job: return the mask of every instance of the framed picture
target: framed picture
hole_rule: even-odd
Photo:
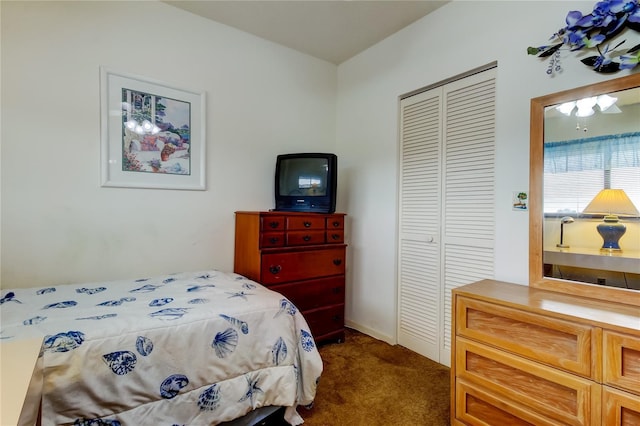
[[[517,211],[528,211],[528,191],[520,191],[518,192],[513,192],[512,203],[512,210]]]
[[[101,67],[101,140],[102,186],[116,187],[205,190],[205,160],[206,156],[205,125],[205,93],[176,87],[171,85],[137,76],[120,73]]]

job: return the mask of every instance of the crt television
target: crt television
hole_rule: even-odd
[[[276,163],[275,180],[275,211],[313,212],[320,213],[335,213],[337,178],[337,158],[335,154],[325,153],[298,153],[278,155]]]

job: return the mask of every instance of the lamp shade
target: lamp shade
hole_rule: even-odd
[[[631,216],[639,216],[640,213],[626,194],[623,189],[602,189],[596,196],[584,209],[583,213],[608,215]]]

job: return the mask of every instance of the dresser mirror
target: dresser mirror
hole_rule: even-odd
[[[640,139],[640,73],[531,99],[530,148],[530,215],[529,276],[530,286],[608,300],[616,300],[640,306],[640,219],[637,211],[640,207],[639,149]],[[627,211],[622,207],[612,208],[610,199],[602,208],[596,201],[602,189],[623,187],[631,206]],[[619,237],[597,229],[600,222],[608,226],[617,219],[615,213],[619,213],[619,222],[626,225],[626,233]]]

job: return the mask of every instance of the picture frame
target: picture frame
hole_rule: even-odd
[[[100,67],[101,129],[101,175],[103,187],[139,188],[192,190],[206,190],[205,170],[206,166],[206,92],[187,89],[139,76],[114,71],[105,67]]]
[[[528,211],[528,191],[517,191],[513,192],[512,199],[512,210],[517,211]]]

